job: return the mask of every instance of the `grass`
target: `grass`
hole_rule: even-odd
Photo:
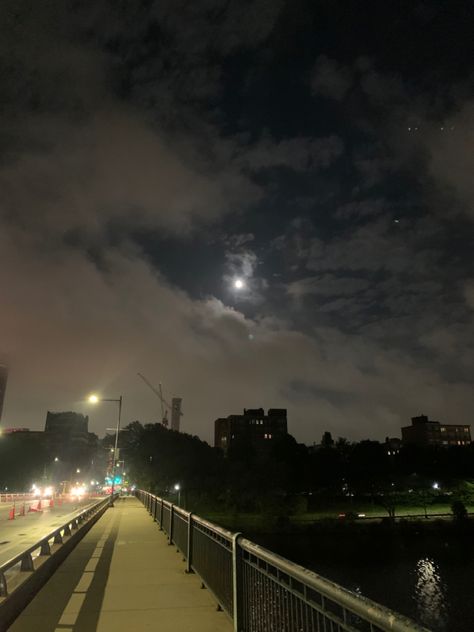
[[[365,514],[365,519],[380,519],[388,517],[388,513],[383,507],[371,504],[367,505],[362,504],[346,505],[341,505],[316,511],[295,514],[290,517],[290,523],[294,525],[304,525],[321,520],[330,519],[338,519],[340,514]],[[258,529],[273,520],[271,514],[249,513],[235,513],[230,512],[204,512],[200,514],[207,519],[231,530],[235,530],[244,528],[249,530]],[[411,517],[425,519],[425,509],[419,505],[401,505],[396,508],[395,518]],[[429,505],[426,509],[426,514],[430,517],[437,518],[441,517],[452,518],[451,505],[446,503]],[[474,505],[465,505],[468,513],[474,513]]]

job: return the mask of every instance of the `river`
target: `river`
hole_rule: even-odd
[[[324,538],[315,540],[314,535],[293,537],[289,534],[269,535],[256,534],[251,538],[267,548],[312,570],[319,574],[407,616],[436,632],[474,632],[474,563],[472,543],[464,537],[459,539],[440,537],[437,542],[432,536],[426,544],[422,539],[400,548],[390,540],[383,546],[358,543],[349,548],[343,544],[337,552],[333,548],[325,546]]]

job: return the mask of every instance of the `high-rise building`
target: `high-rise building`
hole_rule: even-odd
[[[45,424],[44,442],[53,457],[58,456],[60,460],[69,463],[73,471],[76,466],[82,465],[89,461],[96,448],[97,442],[97,438],[95,434],[88,432],[88,416],[83,415],[72,411],[64,412],[52,412],[48,411]]]
[[[63,435],[61,436],[83,434],[88,432],[88,416],[83,415],[72,411],[64,412],[52,412],[48,411],[45,424],[45,433],[57,433]]]
[[[402,427],[402,440],[404,444],[414,444],[425,447],[430,446],[444,446],[446,447],[456,445],[460,446],[470,444],[471,440],[470,425],[464,424],[445,424],[438,421],[431,420],[430,421],[426,415],[422,415],[411,418],[412,426]]]
[[[171,429],[179,432],[180,428],[180,418],[182,414],[181,410],[182,398],[174,397],[172,398],[171,423]]]
[[[231,446],[240,440],[248,443],[258,450],[264,449],[271,445],[272,441],[288,434],[287,427],[287,409],[269,409],[266,416],[263,408],[258,409],[244,409],[243,415],[230,415],[226,418],[220,418],[215,421],[215,439],[214,446],[222,449],[226,452]]]
[[[8,375],[8,367],[5,365],[0,365],[0,421],[1,421],[6,390]]]

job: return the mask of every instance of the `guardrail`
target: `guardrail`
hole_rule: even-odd
[[[187,571],[197,573],[206,587],[212,592],[220,607],[232,618],[235,632],[259,632],[263,630],[283,632],[428,632],[426,628],[419,625],[404,616],[356,594],[244,538],[241,534],[228,531],[146,491],[137,490],[136,494],[158,525],[168,535],[168,541],[179,549],[187,562]]]
[[[33,499],[35,496],[31,493],[3,493],[5,494],[0,494],[0,503],[11,502],[13,502],[17,500],[22,500]]]
[[[76,544],[105,511],[110,504],[110,496],[100,500],[72,515],[60,526],[55,528],[18,554],[0,565],[0,632],[7,629],[12,620],[18,615],[32,597],[41,587]]]

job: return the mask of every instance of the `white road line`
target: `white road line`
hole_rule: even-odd
[[[81,608],[86,597],[86,593],[73,593],[68,603],[65,608],[59,621],[59,625],[74,625],[76,621],[79,614]]]

